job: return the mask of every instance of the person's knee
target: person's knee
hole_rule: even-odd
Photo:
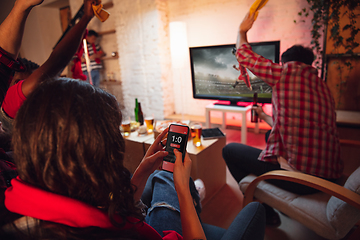
[[[158,171],[154,174],[153,178],[156,179],[160,179],[164,180],[165,179],[169,181],[173,181],[173,173],[166,171]]]
[[[253,202],[249,203],[249,204],[245,206],[243,210],[250,212],[252,212],[256,215],[261,216],[265,216],[265,209],[263,205],[264,204],[262,204],[258,202]]]
[[[234,152],[236,152],[243,147],[243,144],[235,143],[228,143],[222,150],[222,155],[226,163],[227,162],[231,161],[235,156],[233,155],[238,155]]]
[[[266,220],[265,215],[265,209],[263,205],[257,202],[253,202],[249,204],[241,211],[244,211],[246,216],[247,214],[249,218],[247,220],[248,222],[245,230],[243,234],[242,239],[264,239],[265,231]]]
[[[169,207],[161,206],[159,206],[155,208],[146,216],[146,222],[152,227],[162,236],[163,236],[163,231],[172,230],[178,232],[181,236],[182,234],[182,230],[181,223],[180,212]]]

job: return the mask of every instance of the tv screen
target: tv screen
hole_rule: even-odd
[[[247,87],[244,81],[239,81],[238,79],[240,72],[233,66],[238,67],[238,63],[233,51],[235,44],[230,45],[223,45],[199,47],[191,47],[190,50],[191,69],[192,79],[193,97],[196,99],[208,99],[230,101],[230,104],[235,105],[239,105],[238,102],[252,102],[254,93],[258,93],[258,103],[270,103],[272,91],[271,87],[257,77],[247,69],[251,84],[252,90]],[[274,62],[279,64],[279,55],[280,41],[273,41],[271,42],[265,42],[249,43],[252,47],[253,51]]]

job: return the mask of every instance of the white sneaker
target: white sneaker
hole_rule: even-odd
[[[200,200],[201,201],[203,201],[206,195],[206,192],[204,182],[200,179],[196,179],[194,182],[196,190],[199,192]]]

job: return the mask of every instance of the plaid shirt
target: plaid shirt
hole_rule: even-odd
[[[273,125],[266,147],[259,156],[259,160],[276,163],[278,155],[284,157],[290,166],[295,169],[305,173],[329,179],[335,179],[340,177],[344,165],[340,159],[340,148],[336,123],[335,104],[330,92],[324,81],[318,77],[316,69],[309,65],[299,62],[289,62],[282,65],[276,64],[269,60],[253,52],[249,44],[243,44],[237,51],[236,56],[240,64],[250,70],[257,76],[272,87]]]
[[[25,67],[18,61],[14,60],[7,52],[0,47],[0,104],[1,104],[4,98],[8,88],[12,80],[13,74],[14,76],[14,71],[24,71]]]

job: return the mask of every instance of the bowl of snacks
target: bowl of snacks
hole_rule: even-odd
[[[168,128],[170,124],[177,124],[184,125],[188,125],[190,121],[188,120],[181,120],[183,121],[177,120],[166,120],[162,121],[157,121],[155,126],[154,127],[154,138],[156,139],[159,134],[167,128]]]

